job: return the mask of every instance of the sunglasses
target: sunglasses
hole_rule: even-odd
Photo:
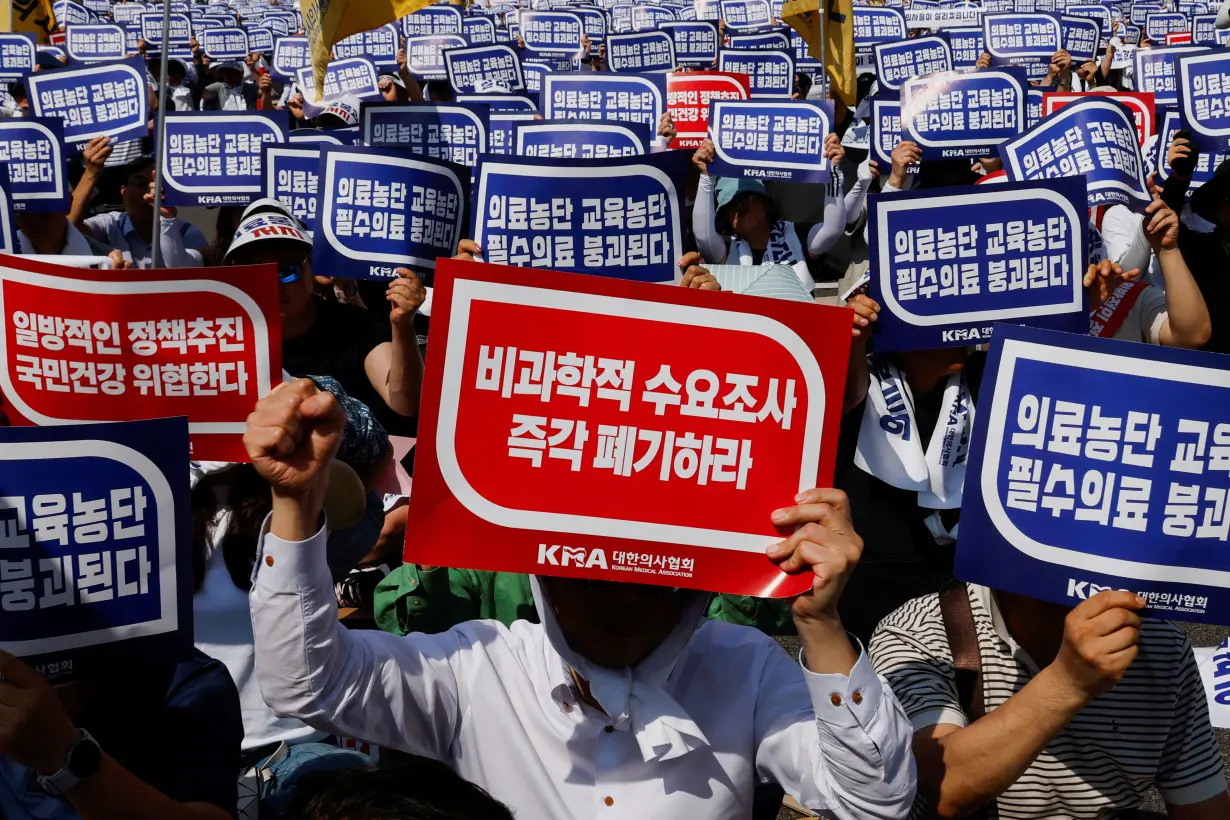
[[[279,282],[282,284],[290,284],[299,281],[304,275],[304,264],[279,264],[278,273]]]

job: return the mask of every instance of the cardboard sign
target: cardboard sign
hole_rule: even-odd
[[[200,33],[199,40],[201,47],[212,60],[219,61],[243,60],[250,54],[250,47],[247,32],[241,28],[218,27]]]
[[[293,215],[305,223],[309,231],[315,231],[318,201],[320,152],[318,145],[282,145],[267,143],[262,146],[262,166],[264,174],[264,184],[263,197],[277,199],[288,207]]]
[[[1223,358],[1214,354],[1013,327],[1000,327],[985,370],[963,499],[955,575],[964,580],[1071,606],[1100,589],[1128,589],[1148,600],[1147,616],[1224,624],[1230,617],[1230,574],[1224,547],[1230,528],[1224,441],[1230,440],[1226,395],[1230,380]]]
[[[271,63],[271,72],[275,77],[285,80],[294,80],[302,69],[310,69],[312,64],[310,47],[306,37],[281,37],[276,39],[273,50],[273,57]]]
[[[1108,33],[1112,30],[1113,22],[1111,10],[1108,6],[1099,4],[1070,4],[1064,10],[1064,14],[1071,17],[1083,17],[1098,21],[1101,31]]]
[[[487,156],[480,161],[473,204],[474,224],[470,234],[483,250],[483,259],[491,264],[536,267],[656,282],[677,280],[677,262],[682,256],[683,185],[689,158],[681,151],[606,160],[560,162],[551,160]]]
[[[1161,146],[1169,146],[1175,131],[1180,130],[1182,124],[1178,113],[1174,111],[1164,111],[1162,118],[1162,123],[1157,141],[1156,164],[1159,178],[1164,181],[1170,178],[1171,172],[1167,150],[1161,150]],[[1230,149],[1218,152],[1197,151],[1197,160],[1186,195],[1189,200],[1194,191],[1212,178],[1216,170],[1222,162],[1230,158]]]
[[[584,23],[578,15],[563,11],[522,12],[519,18],[520,32],[526,47],[530,52],[561,54],[572,56],[583,56],[582,42],[585,31]]]
[[[795,74],[794,58],[790,53],[781,51],[739,50],[723,50],[719,56],[719,71],[748,75],[751,98],[790,98],[794,92]]]
[[[1043,115],[1048,116],[1068,104],[1084,99],[1096,93],[1100,99],[1112,99],[1125,105],[1131,112],[1134,118],[1141,147],[1156,131],[1156,122],[1154,110],[1154,97],[1151,93],[1129,92],[1101,93],[1097,92],[1074,93],[1061,92],[1048,92],[1043,97]]]
[[[717,60],[720,44],[720,37],[717,25],[709,21],[676,21],[659,24],[659,30],[668,33],[672,39],[676,63],[683,66],[710,67]]]
[[[666,109],[666,76],[659,74],[629,75],[616,75],[591,72],[552,73],[545,77],[540,99],[543,116],[548,119],[564,119],[631,122],[647,125],[656,133],[661,118]]]
[[[906,80],[935,73],[951,71],[953,67],[951,50],[946,39],[936,36],[929,36],[889,43],[882,43],[874,45],[875,69],[878,83],[883,90],[899,91]]]
[[[68,210],[70,193],[66,183],[63,130],[63,122],[56,117],[0,118],[0,166],[7,168],[13,208],[16,212],[64,213]]]
[[[1023,71],[1018,68],[998,68],[966,73],[947,72],[905,81],[901,94],[903,137],[920,145],[924,159],[972,158],[993,155],[997,146],[1020,133],[1026,124],[1027,85]]]
[[[891,153],[902,140],[903,131],[902,127],[901,104],[896,95],[877,95],[871,98],[871,115],[869,125],[869,148],[872,160],[876,162],[882,175],[891,173],[892,164]],[[907,168],[907,174],[917,174],[921,167],[919,163],[911,163]]]
[[[877,351],[921,350],[988,342],[996,320],[1077,332],[1088,331],[1088,315],[1082,279],[1088,254],[1084,181],[1079,178],[1058,178],[1040,182],[957,187],[874,196],[870,199],[869,238],[872,266],[871,295],[883,306],[876,331]]]
[[[732,35],[727,38],[727,44],[730,49],[737,50],[776,50],[785,51],[791,49],[791,42],[788,34],[781,31],[769,31],[752,34]]]
[[[264,185],[261,163],[263,145],[270,143],[285,143],[289,127],[289,115],[286,111],[194,112],[168,111],[166,115],[163,161],[164,201],[169,206],[199,206],[244,205],[261,197]]]
[[[1087,17],[1063,15],[1061,19],[1063,27],[1063,46],[1072,58],[1073,68],[1081,63],[1094,60],[1101,55],[1101,27],[1098,20]]]
[[[52,4],[53,18],[60,27],[76,24],[90,24],[96,22],[93,16],[84,6],[71,0],[57,0]]]
[[[974,28],[952,28],[942,32],[950,46],[952,65],[953,69],[974,68],[983,51],[983,32],[981,27]]]
[[[115,141],[140,138],[148,135],[149,88],[144,59],[136,57],[122,61],[95,64],[87,67],[41,71],[27,75],[24,80],[31,115],[38,117],[56,117],[63,120],[65,142],[76,146],[99,136],[110,136]]]
[[[185,656],[192,646],[192,545],[188,496],[188,425],[183,417],[156,420],[37,428],[0,428],[0,543],[4,550],[4,584],[0,597],[0,648],[21,657],[56,681],[78,676],[95,667],[147,655],[172,659]]]
[[[375,147],[384,146],[404,149],[414,153],[454,163],[467,168],[475,168],[479,155],[487,152],[488,113],[485,106],[471,104],[395,103],[362,103],[361,126],[364,144]]]
[[[999,146],[999,153],[1010,180],[1033,180],[1067,176],[1084,175],[1088,184],[1089,206],[1122,204],[1141,211],[1153,200],[1148,192],[1134,118],[1127,106],[1101,95],[1092,95],[1065,106],[1022,135]]]
[[[680,288],[445,260],[434,295],[433,332],[439,336],[429,355],[409,525],[405,560],[435,565],[465,564],[482,569],[645,583],[772,597],[794,595],[810,587],[811,575],[785,576],[764,556],[766,546],[786,536],[768,520],[772,510],[791,503],[798,490],[831,481],[850,335],[848,310],[778,300],[697,292]],[[490,543],[496,548],[458,553],[457,543]]]
[[[607,30],[607,24],[606,15],[599,9],[594,7],[574,6],[568,9],[582,18],[585,32],[588,36],[592,47],[596,47],[605,41]]]
[[[417,36],[405,39],[405,45],[408,69],[416,76],[425,80],[447,79],[447,65],[444,54],[449,49],[467,48],[469,44],[464,36],[447,34],[443,35]]]
[[[1178,61],[1178,76],[1177,93],[1180,118],[1198,149],[1211,152],[1223,151],[1230,147],[1230,54],[1223,48],[1200,54],[1181,55]]]
[[[509,45],[498,44],[494,45],[452,49],[444,52],[446,71],[451,86],[457,93],[476,93],[492,91],[498,89],[508,93],[526,89],[521,61],[517,53]]]
[[[1162,5],[1158,2],[1132,2],[1129,11],[1129,18],[1131,22],[1139,26],[1145,27],[1149,14],[1162,13]]]
[[[396,26],[391,23],[377,28],[348,36],[337,42],[332,48],[332,59],[345,59],[355,57],[365,58],[382,67],[395,68],[397,64],[397,55],[401,38]],[[461,45],[467,44],[463,39]]]
[[[668,105],[677,134],[669,147],[692,149],[698,148],[708,136],[709,116],[712,102],[718,100],[747,100],[750,95],[747,76],[714,72],[686,72],[668,74],[667,83]]]
[[[77,62],[89,63],[123,59],[127,54],[124,28],[118,25],[110,24],[101,25],[71,25],[66,30],[65,49],[71,59]]]
[[[422,8],[401,18],[402,35],[406,37],[442,34],[461,34],[463,27],[463,13],[458,7],[447,5],[433,5]]]
[[[363,145],[359,128],[356,126],[347,128],[319,129],[307,129],[301,128],[293,130],[289,133],[289,144],[296,144]]]
[[[830,164],[823,150],[826,135],[833,132],[831,102],[807,101],[767,102],[761,101],[718,101],[712,102],[709,133],[715,147],[715,160],[709,169],[712,174],[723,177],[768,179],[787,182],[828,183],[830,175]]]
[[[241,441],[246,419],[256,401],[281,380],[281,334],[277,273],[272,266],[161,270],[101,271],[62,267],[22,256],[0,259],[0,287],[2,360],[0,382],[7,416],[14,425],[50,426],[87,422],[105,422],[187,415],[193,460],[248,461]]]
[[[249,41],[249,48],[253,51],[268,55],[274,50],[276,41],[278,37],[271,28],[265,27],[252,27],[247,29]]]
[[[468,171],[459,166],[401,150],[320,146],[320,185],[317,227],[313,237],[312,265],[318,275],[385,280],[395,278],[395,269],[403,267],[416,271],[429,287],[437,258],[453,255],[466,223]]]
[[[606,42],[608,68],[617,73],[662,72],[674,70],[676,63],[672,34],[661,31],[649,31],[645,32],[609,35]]]
[[[532,120],[515,125],[515,154],[523,157],[578,159],[603,159],[621,157],[643,156],[648,153],[652,135],[647,126],[630,123],[601,123],[566,121]]]
[[[1142,49],[1138,49],[1133,52],[1133,75],[1138,91],[1153,93],[1158,107],[1176,107],[1178,103],[1178,59],[1183,56],[1207,53],[1207,49],[1197,46],[1168,46]]]

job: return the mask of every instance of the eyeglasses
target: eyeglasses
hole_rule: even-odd
[[[279,264],[278,272],[279,282],[282,284],[290,284],[299,281],[304,274],[303,264]]]

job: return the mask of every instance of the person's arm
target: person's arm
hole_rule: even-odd
[[[403,267],[395,271],[399,277],[390,284],[386,297],[393,305],[390,315],[392,342],[377,346],[369,353],[364,362],[365,370],[372,385],[394,412],[407,417],[417,416],[423,377],[423,363],[414,326],[414,314],[426,298],[425,288],[415,274]]]
[[[1204,297],[1178,247],[1179,221],[1177,214],[1160,199],[1155,199],[1146,210],[1143,223],[1145,233],[1157,256],[1165,284],[1167,316],[1158,333],[1158,340],[1162,345],[1194,349],[1202,348],[1211,338],[1211,319]]]
[[[273,95],[273,83],[271,75],[267,72],[259,75],[257,82],[257,87],[259,94],[259,109],[265,111],[271,111],[275,110]]]
[[[870,378],[867,357],[867,346],[872,332],[871,323],[877,322],[880,305],[865,294],[857,294],[846,303],[853,311],[852,339],[843,406],[843,414],[851,411],[860,406],[866,399]]]
[[[1192,177],[1198,158],[1198,154],[1187,132],[1181,130],[1174,132],[1169,146],[1158,146],[1157,151],[1166,150],[1171,172],[1163,185],[1161,197],[1168,207],[1176,213],[1182,213],[1186,203],[1186,193],[1191,183]]]
[[[1153,254],[1141,218],[1123,205],[1115,205],[1107,208],[1102,224],[1101,233],[1105,247],[1107,259],[1118,265],[1124,270],[1148,271]]]
[[[700,171],[699,183],[693,209],[693,230],[697,245],[705,261],[711,264],[723,264],[727,261],[728,251],[727,244],[716,228],[716,209],[714,199],[714,179],[708,172],[708,165],[715,159],[715,149],[712,142],[707,138],[691,159]]]
[[[1115,25],[1112,21],[1112,35],[1109,40],[1102,59],[1097,68],[1097,77],[1099,85],[1104,85],[1108,83],[1112,69],[1113,62],[1115,54],[1121,43],[1115,34]]]
[[[1183,639],[1182,659],[1174,676],[1174,715],[1169,734],[1158,763],[1155,783],[1165,803],[1170,820],[1223,820],[1230,817],[1230,800],[1227,796],[1224,765],[1211,724],[1203,682],[1189,640]]]
[[[425,100],[422,89],[417,79],[408,69],[408,63],[405,38],[403,37],[396,57],[399,75],[407,89],[409,100],[415,102],[421,102]]]
[[[373,631],[350,631],[338,625],[336,601],[324,554],[326,535],[321,513],[329,465],[337,449],[344,419],[334,396],[320,392],[309,379],[280,385],[260,402],[248,420],[243,442],[255,468],[272,489],[272,512],[261,534],[250,599],[255,638],[257,677],[264,700],[278,714],[296,717],[319,729],[365,740],[411,753],[444,759],[461,715],[458,680],[452,664],[471,651],[469,637],[458,629],[434,637],[420,634],[404,637]]]
[[[69,222],[82,230],[89,231],[84,222],[99,177],[105,167],[106,162],[114,149],[109,137],[99,136],[89,141],[83,150],[84,171],[74,190],[69,215]]]
[[[908,169],[910,165],[921,162],[922,158],[921,148],[915,143],[904,139],[896,145],[890,155],[892,166],[887,183],[882,189],[882,193],[905,190]]]
[[[856,181],[845,195],[844,202],[846,217],[846,232],[850,233],[858,228],[864,215],[866,200],[873,177],[870,166],[871,160],[869,151],[867,157],[857,166]]]

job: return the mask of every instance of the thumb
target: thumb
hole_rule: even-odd
[[[0,649],[0,679],[20,688],[27,688],[35,684],[41,676],[35,670],[13,655]]]
[[[304,399],[300,406],[300,414],[304,419],[319,422],[326,422],[338,420],[344,420],[344,411],[334,395],[328,391],[322,390]]]

